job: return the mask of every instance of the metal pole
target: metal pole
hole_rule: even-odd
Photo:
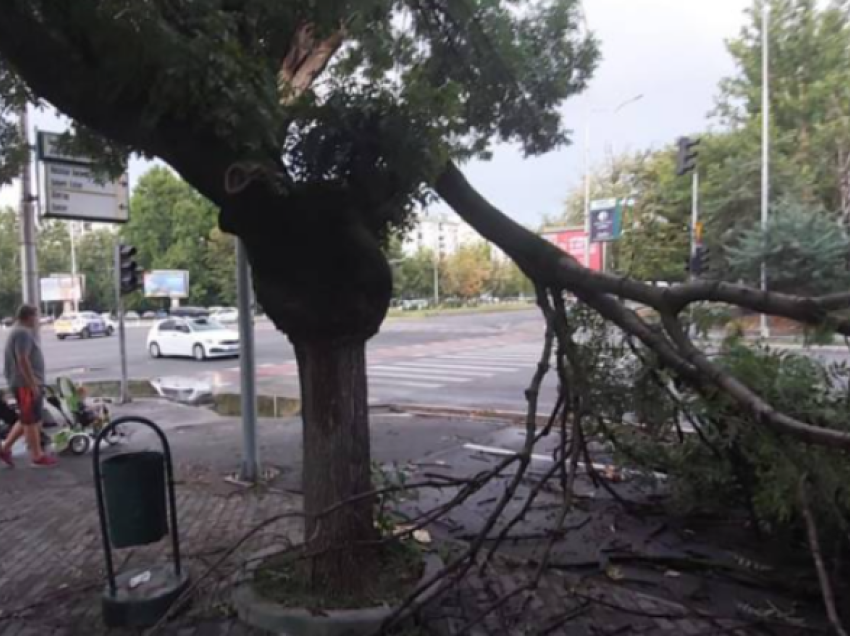
[[[118,325],[119,346],[121,370],[121,378],[119,400],[119,404],[126,404],[130,402],[126,345],[125,316],[123,297],[121,291],[121,273],[120,242],[116,242],[114,261],[115,295],[115,302]]]
[[[76,253],[75,226],[75,221],[69,221],[70,246],[71,252],[72,289],[76,290],[77,286],[77,279],[78,273]],[[72,300],[73,312],[79,312],[79,300],[75,294]],[[80,287],[80,292],[82,291]]]
[[[241,403],[243,426],[243,456],[240,472],[240,480],[254,484],[259,478],[260,469],[256,429],[257,425],[257,404],[255,374],[254,324],[251,297],[251,275],[245,247],[241,240],[237,238],[236,244],[237,266],[237,297],[240,344]]]
[[[590,257],[591,253],[590,234],[590,209],[591,205],[590,201],[591,193],[590,160],[590,116],[589,109],[586,109],[585,119],[584,142],[584,206],[585,236],[584,265],[590,269]]]
[[[769,91],[770,87],[769,29],[770,21],[770,9],[768,0],[764,0],[762,15],[763,47],[762,60],[763,64],[762,111],[763,124],[762,137],[762,172],[761,195],[761,228],[765,242],[768,222],[770,191],[770,97]],[[760,321],[761,333],[762,338],[768,338],[770,334],[768,316],[762,313]],[[763,258],[761,266],[761,291],[767,291],[768,285],[766,260]]]
[[[690,255],[693,258],[696,254],[699,241],[698,233],[699,215],[699,182],[700,184],[698,169],[695,167],[692,175],[692,202],[691,237]]]
[[[439,279],[439,256],[435,255],[434,264],[434,280],[433,284],[434,294],[434,301],[435,307],[439,305],[440,300]]]
[[[25,145],[25,159],[21,174],[20,231],[20,239],[22,274],[22,295],[24,303],[37,307],[40,307],[40,298],[39,279],[36,244],[36,234],[33,201],[31,166],[31,156],[29,136],[28,106],[24,105],[20,112],[19,123],[20,133]]]
[[[690,259],[690,264],[693,268],[695,254],[696,255],[700,240],[698,233],[699,219],[699,188],[700,180],[698,167],[695,165],[692,175],[692,205]],[[697,334],[694,318],[694,306],[692,303],[689,310],[690,324],[689,332],[692,338],[695,338]],[[694,281],[697,277],[692,270],[690,273],[690,279]]]

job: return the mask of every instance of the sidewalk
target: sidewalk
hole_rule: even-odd
[[[58,469],[38,470],[23,466],[0,470],[0,636],[128,635],[122,630],[106,631],[101,624],[99,600],[104,581],[103,558],[92,487],[91,456],[64,458]],[[260,425],[261,457],[278,473],[267,486],[250,491],[226,483],[222,478],[236,469],[240,439],[238,419],[218,417],[208,411],[155,401],[140,401],[123,410],[149,416],[165,425],[175,456],[181,542],[185,561],[196,580],[251,528],[277,514],[300,510],[300,423],[296,420],[263,420]],[[536,633],[588,636],[599,634],[696,635],[715,633],[746,634],[748,621],[727,613],[708,612],[664,597],[664,590],[647,586],[645,592],[621,586],[606,576],[551,571],[544,576],[539,590],[512,597],[468,632],[477,636]],[[439,470],[463,474],[480,470],[482,458],[471,457],[464,445],[470,443],[510,445],[520,431],[508,423],[376,413],[372,425],[376,461],[418,464],[420,471]],[[202,587],[191,609],[157,633],[173,636],[252,636],[260,633],[242,626],[232,615],[227,586],[249,554],[299,538],[299,522],[281,521],[260,532],[221,564]],[[523,549],[509,549],[490,568],[467,579],[428,613],[446,633],[470,622],[504,593],[520,588],[534,571]],[[487,500],[504,487],[498,482],[449,518],[451,532],[434,526],[432,533],[441,552],[466,546],[462,534],[475,530]],[[166,559],[169,551],[164,546],[115,552],[119,569]],[[579,542],[593,555],[601,544],[593,523],[565,543],[563,557]],[[613,541],[610,528],[625,527],[625,520],[600,517],[603,529]],[[128,447],[146,447],[151,437],[141,433],[131,437]],[[586,490],[575,514],[583,517],[590,502]],[[423,505],[432,496],[427,494],[414,505]]]

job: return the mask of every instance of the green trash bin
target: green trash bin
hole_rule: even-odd
[[[159,541],[168,534],[167,498],[165,470],[165,459],[163,453],[154,451],[142,451],[120,454],[102,461],[101,467],[109,534],[113,547],[122,548],[146,545]]]

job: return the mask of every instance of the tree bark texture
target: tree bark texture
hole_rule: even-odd
[[[313,589],[328,595],[349,595],[362,590],[372,573],[374,549],[366,544],[379,538],[373,522],[373,498],[366,498],[340,507],[329,514],[319,517],[320,513],[371,490],[371,470],[365,340],[335,342],[298,342],[295,346],[300,372],[304,431],[303,474],[304,510],[306,515],[305,538],[308,550],[318,554],[307,565]]]

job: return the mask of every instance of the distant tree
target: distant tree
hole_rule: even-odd
[[[0,318],[12,316],[17,306],[21,301],[20,250],[18,244],[18,231],[17,214],[12,208],[0,208]]]
[[[79,270],[85,277],[85,296],[81,306],[86,309],[100,312],[115,311],[115,305],[114,249],[117,239],[117,233],[111,229],[99,228],[82,235],[77,243],[78,265]]]
[[[224,273],[219,265],[210,270],[209,250],[211,237],[217,221],[217,209],[185,181],[168,168],[158,166],[151,169],[140,178],[132,196],[130,221],[121,229],[122,240],[138,249],[137,261],[145,270],[162,269],[189,270],[190,292],[188,303],[200,305],[220,304],[218,296],[220,285],[217,279]],[[232,269],[226,276],[232,280],[235,275]],[[235,261],[231,259],[224,262],[232,265]]]
[[[435,256],[431,250],[422,248],[410,256],[401,258],[396,264],[394,270],[394,297],[404,299],[417,299],[434,297]]]
[[[204,260],[208,272],[210,305],[234,306],[236,302],[236,238],[232,235],[223,232],[217,228],[213,228],[210,233]]]
[[[790,176],[790,182],[777,176],[775,185],[786,190],[785,194],[838,212],[846,225],[850,225],[850,82],[850,11],[845,0],[832,0],[822,3],[815,0],[754,0],[748,12],[749,19],[738,38],[731,40],[727,46],[737,67],[737,73],[722,83],[717,112],[720,120],[732,130],[742,132],[733,156],[746,157],[744,175],[758,172],[758,142],[760,138],[762,89],[762,31],[761,9],[765,1],[770,3],[771,89],[771,114],[773,153],[778,169]],[[750,180],[750,190],[757,192],[757,181]],[[794,185],[795,192],[787,192],[789,183]]]
[[[523,296],[531,298],[534,294],[534,285],[516,264],[509,260],[495,260],[492,265],[492,272],[485,290],[498,298],[506,298]]]
[[[769,288],[774,291],[797,294],[814,295],[845,291],[850,287],[850,272],[848,268],[848,255],[850,251],[850,241],[844,228],[833,216],[817,209],[813,210],[799,203],[785,202],[772,209],[766,234],[757,225],[730,239],[726,251],[729,270],[726,277],[741,279],[753,285],[759,285],[761,262],[766,261]]]
[[[444,296],[453,296],[467,300],[477,298],[484,293],[493,273],[493,264],[490,254],[490,247],[485,243],[481,242],[476,244],[462,246],[443,261],[442,286]]]

